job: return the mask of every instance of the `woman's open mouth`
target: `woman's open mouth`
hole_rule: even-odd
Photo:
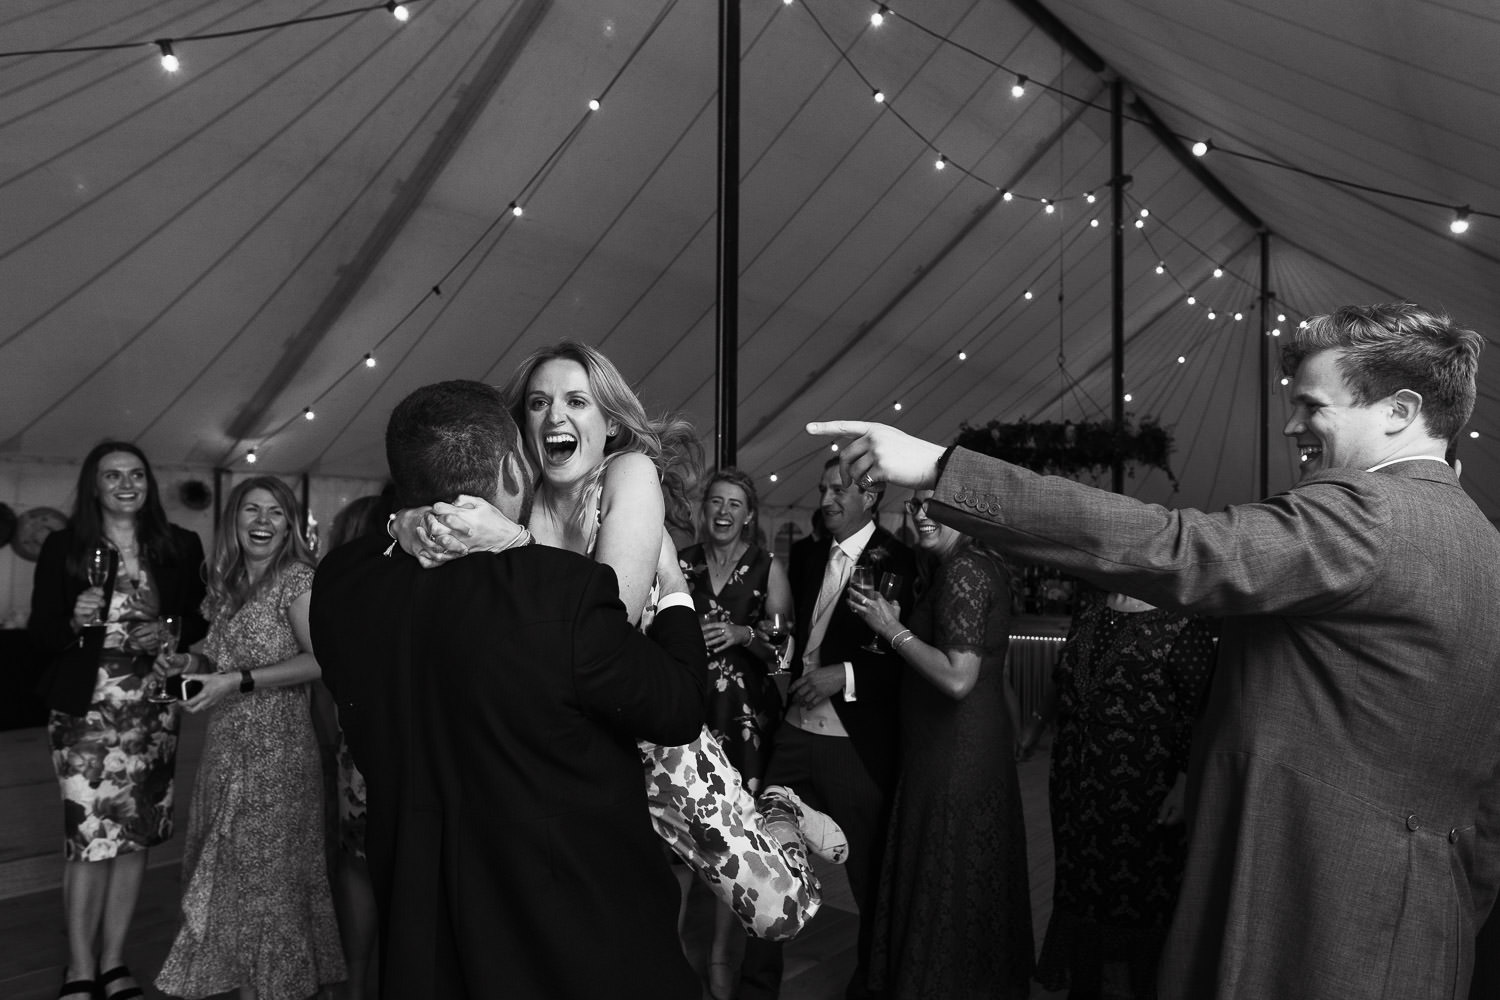
[[[546,434],[543,440],[543,450],[548,462],[563,463],[570,459],[577,450],[579,442],[575,436],[565,433]]]

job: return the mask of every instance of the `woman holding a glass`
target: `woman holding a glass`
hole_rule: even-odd
[[[752,478],[737,468],[719,468],[708,478],[701,507],[700,543],[679,550],[679,560],[698,611],[709,656],[710,691],[707,722],[752,795],[759,792],[769,756],[772,733],[782,714],[780,694],[771,675],[783,668],[792,600],[785,568],[757,543],[757,497]],[[735,917],[727,907],[719,906],[716,915],[708,968],[711,993],[716,997],[728,996],[735,978],[729,959]]]
[[[61,997],[119,996],[137,987],[123,959],[124,946],[150,849],[172,836],[178,708],[147,697],[158,681],[151,664],[161,645],[164,619],[175,622],[178,643],[189,644],[204,636],[207,626],[198,609],[204,594],[202,546],[196,533],[168,523],[151,467],[138,446],[107,440],[91,450],[81,466],[70,523],[47,537],[36,564],[29,629],[38,648],[52,658],[42,692],[52,709],[47,728],[64,807],[64,905],[69,951]]]

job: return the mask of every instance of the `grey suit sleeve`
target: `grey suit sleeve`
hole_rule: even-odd
[[[1295,489],[1258,503],[1240,505],[1212,514],[1189,509],[1171,510],[1055,477],[1040,476],[1001,461],[958,448],[950,458],[930,505],[933,518],[1027,560],[1042,562],[1162,606],[1200,613],[1321,614],[1345,604],[1372,584],[1390,548],[1391,513],[1369,473],[1328,473],[1313,477]]]
[[[573,664],[575,689],[583,709],[622,735],[671,747],[688,743],[697,736],[704,722],[707,681],[707,654],[695,613],[685,608],[669,608],[658,614],[649,639],[628,623],[611,568],[599,563],[586,584],[573,626]]]

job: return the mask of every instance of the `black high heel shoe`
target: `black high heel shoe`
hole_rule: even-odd
[[[58,996],[60,1000],[71,997],[75,1000],[79,997],[86,997],[90,1000],[102,1000],[103,994],[96,980],[90,979],[79,979],[81,980],[64,981],[59,990]]]
[[[113,993],[106,992],[105,986],[110,983],[121,979],[134,978],[128,966],[123,964],[99,975],[98,986],[95,996],[101,1000],[134,1000],[145,996],[141,987],[137,985],[123,988]]]

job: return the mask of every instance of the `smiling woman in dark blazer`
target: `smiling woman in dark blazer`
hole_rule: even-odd
[[[52,710],[47,728],[64,805],[64,901],[70,949],[61,997],[93,996],[96,975],[105,997],[127,1000],[137,987],[123,961],[123,948],[150,848],[172,836],[177,706],[147,701],[144,688],[159,643],[156,622],[165,615],[182,621],[181,649],[207,632],[198,608],[204,595],[203,548],[195,533],[168,523],[148,460],[136,445],[107,440],[91,450],[81,466],[70,524],[47,537],[36,565],[29,627],[36,644],[51,661],[41,691]],[[88,584],[88,564],[96,548],[105,550],[108,572],[101,586]]]

